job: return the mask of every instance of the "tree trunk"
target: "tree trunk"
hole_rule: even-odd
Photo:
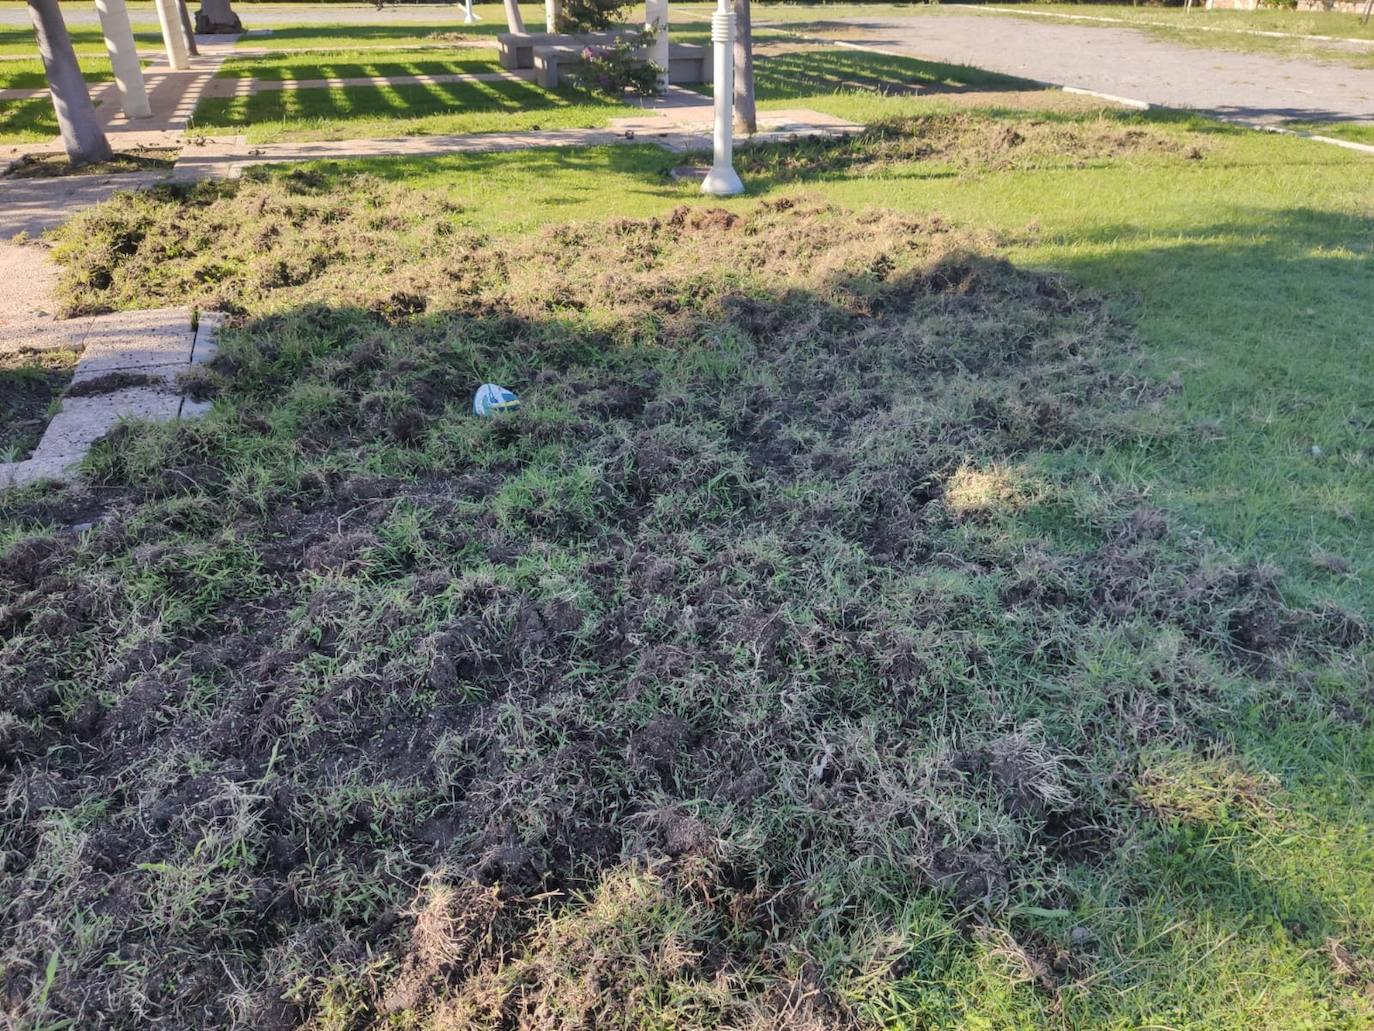
[[[735,65],[734,88],[734,121],[743,133],[753,134],[757,128],[752,51],[750,0],[732,0],[736,16],[736,33],[734,45]]]
[[[526,29],[518,4],[518,0],[504,0],[504,5],[509,33],[525,33]]]
[[[97,116],[60,11],[58,0],[28,0],[28,5],[58,122],[63,144],[71,164],[79,165],[108,160],[112,155],[111,147]]]
[[[188,55],[193,56],[199,56],[191,19],[185,0],[177,0],[179,18],[186,44]]]
[[[545,0],[546,26],[545,32],[555,33],[561,31],[561,0]]]
[[[230,0],[202,0],[196,15],[195,24],[196,32],[203,34],[237,34],[243,32],[243,25],[240,18],[232,9]]]

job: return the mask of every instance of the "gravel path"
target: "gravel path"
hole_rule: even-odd
[[[846,24],[862,31],[848,41],[919,58],[969,65],[1058,85],[1087,89],[1170,107],[1189,108],[1252,124],[1272,123],[1286,119],[1374,122],[1374,70],[1263,55],[1209,50],[1158,41],[1137,30],[1038,22],[1016,16],[946,14],[942,16],[885,20],[851,19]]]

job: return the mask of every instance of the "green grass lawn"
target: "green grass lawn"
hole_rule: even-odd
[[[461,74],[500,71],[495,49],[435,48],[430,50],[379,52],[342,50],[323,54],[276,54],[262,57],[238,58],[227,60],[218,73],[220,78],[251,78],[276,81],[363,77],[391,77],[409,75]]]
[[[0,100],[0,143],[21,143],[52,140],[59,131],[51,100],[46,95],[35,98],[20,100]]]
[[[197,109],[193,127],[202,132],[243,131],[252,142],[380,137],[416,134],[493,132],[605,126],[609,119],[632,112],[628,105],[594,99],[571,89],[552,91],[524,81],[486,82],[269,91],[247,98],[203,100]]]
[[[0,29],[0,56],[28,55],[37,60],[38,54],[33,30],[27,26],[2,25]],[[98,26],[71,25],[68,32],[78,56],[87,57],[105,57],[106,51]],[[157,24],[136,22],[132,25],[136,43],[140,50],[161,50],[162,42]],[[0,62],[0,70],[4,69],[5,62]]]
[[[0,62],[0,89],[45,89],[47,84],[44,70],[40,60],[36,59],[32,61],[12,61]],[[83,77],[91,84],[108,82],[114,77],[108,58],[82,57],[79,62],[82,70]]]
[[[50,140],[58,134],[58,127],[51,99],[45,94],[34,98],[19,100],[0,100],[0,143],[18,143]],[[0,89],[43,89],[47,85],[41,62],[36,58],[31,61],[0,61]],[[102,57],[82,56],[80,62],[84,76],[90,84],[105,83],[113,78],[108,59]]]
[[[147,1023],[349,1026],[845,1027],[1364,1029],[1374,1020],[1374,748],[1367,621],[1374,602],[1370,159],[1338,149],[1183,117],[1034,106],[1035,95],[967,71],[839,52],[760,67],[760,100],[884,122],[850,144],[803,142],[738,153],[747,196],[712,202],[667,174],[683,158],[644,146],[314,165],[113,201],[58,234],[67,303],[83,309],[181,303],[232,310],[215,411],[205,423],[120,430],[87,466],[118,514],[84,536],[41,529],[89,519],[90,498],[34,490],[0,502],[0,610],[9,621],[0,670],[21,687],[7,723],[9,820],[7,998],[33,1024],[125,1011]],[[514,419],[475,420],[469,392],[486,378],[516,387],[527,405]],[[947,98],[899,95],[912,80],[975,87]]]
[[[471,26],[462,24],[460,9],[451,20],[436,20],[430,23],[401,22],[352,24],[320,23],[262,26],[271,29],[270,34],[263,36],[244,36],[235,44],[238,49],[264,49],[282,51],[323,49],[378,48],[405,46],[433,46],[438,38],[458,35],[472,39],[494,38],[497,34],[507,31],[504,23],[486,22]],[[527,30],[542,31],[542,7],[538,23],[527,23]]]
[[[1285,123],[1286,127],[1306,132],[1347,140],[1358,143],[1374,145],[1374,125],[1362,123],[1342,122],[1317,122],[1294,120]]]

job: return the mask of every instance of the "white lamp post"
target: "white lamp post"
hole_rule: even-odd
[[[735,15],[729,0],[719,0],[718,7],[712,17],[712,37],[714,48],[714,97],[713,166],[703,181],[702,192],[716,196],[732,196],[744,192],[744,186],[732,166],[733,96]]]
[[[466,0],[465,5],[465,9],[464,24],[474,24],[478,22],[478,18],[473,11],[473,7],[472,0]]]

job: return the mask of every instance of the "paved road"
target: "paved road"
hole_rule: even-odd
[[[1172,107],[1191,108],[1256,125],[1288,119],[1374,122],[1374,70],[1263,55],[1210,50],[1158,41],[1137,30],[1044,23],[1021,17],[986,14],[947,15],[886,20],[852,19],[848,23],[863,31],[851,41],[920,58],[968,65],[1060,85],[1077,87]]]

